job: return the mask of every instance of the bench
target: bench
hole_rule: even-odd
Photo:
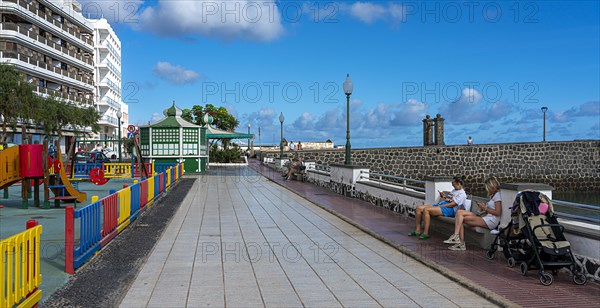
[[[489,228],[475,227],[464,225],[464,229],[465,241],[469,243],[475,244],[480,247],[485,249],[489,248],[491,244],[495,239],[496,235],[491,234]],[[455,223],[455,217],[450,217],[438,216],[431,219],[430,229],[450,236],[454,233]],[[464,207],[468,209],[472,212],[478,214],[479,210],[477,206],[470,206],[475,203],[471,200],[467,199]]]

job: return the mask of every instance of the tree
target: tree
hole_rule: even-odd
[[[205,108],[199,105],[195,105],[190,109],[184,109],[182,113],[182,118],[194,124],[201,125],[201,120],[205,113],[210,114],[213,118],[213,126],[222,130],[233,132],[235,128],[239,125],[239,121],[235,117],[229,113],[225,107],[218,107],[218,108],[211,104],[206,104]]]
[[[15,131],[18,118],[29,120],[29,115],[33,116],[37,112],[34,104],[38,102],[34,97],[33,92],[33,86],[25,81],[24,75],[18,72],[12,65],[0,63],[0,114],[3,118],[2,125],[2,137],[0,137],[0,142],[5,142],[7,134],[7,130],[9,126]]]

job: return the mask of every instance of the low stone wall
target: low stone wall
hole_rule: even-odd
[[[443,176],[466,175],[466,190],[470,192],[483,191],[483,182],[486,177],[494,175],[503,183],[543,183],[553,186],[556,191],[600,191],[600,140],[585,140],[587,141],[496,144],[485,144],[477,145],[382,148],[352,149],[352,164],[367,166],[373,172],[424,180],[425,176]],[[320,164],[342,163],[344,159],[344,149],[299,151],[298,155],[305,161],[314,161]],[[279,157],[279,151],[257,153],[261,157]],[[292,154],[287,150],[286,155]]]

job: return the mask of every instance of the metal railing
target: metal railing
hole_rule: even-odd
[[[381,184],[386,184],[391,185],[398,186],[405,190],[410,189],[421,192],[425,192],[425,181],[408,178],[383,174],[375,173],[371,172],[361,171],[360,179],[367,179],[372,182],[375,182]],[[424,186],[418,186],[409,184],[407,183],[420,184]],[[365,173],[369,176],[364,176]]]
[[[555,212],[557,217],[580,222],[591,223],[596,225],[600,225],[600,206],[583,204],[558,200],[552,200],[554,207]]]
[[[17,4],[26,9],[33,14],[38,16],[42,19],[74,37],[86,44],[83,45],[87,48],[91,48],[93,44],[92,40],[86,36],[91,36],[91,34],[87,34],[75,31],[74,26],[67,25],[68,18],[57,13],[53,12],[53,14],[48,14],[44,11],[40,11],[37,6],[32,3],[28,3],[27,1],[19,0],[5,0],[8,2]],[[62,17],[62,22],[55,17],[55,16]]]
[[[319,164],[315,164],[315,170],[324,172],[329,173],[331,172],[331,167],[329,165]]]

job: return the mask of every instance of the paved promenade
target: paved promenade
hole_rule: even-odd
[[[298,195],[247,168],[214,168],[209,175],[199,177],[121,303],[121,307],[199,307],[203,306],[254,307],[268,306],[273,307],[325,307],[436,306],[441,307],[464,306],[474,307],[493,306],[490,302],[419,262],[411,258]]]
[[[559,272],[551,286],[542,286],[536,271],[532,270],[527,277],[521,275],[518,266],[511,268],[507,266],[506,259],[501,255],[495,260],[486,260],[483,249],[473,246],[467,245],[467,251],[449,251],[446,244],[441,243],[449,236],[432,230],[431,238],[425,241],[407,236],[407,232],[414,231],[414,220],[373,205],[363,201],[338,195],[326,189],[307,183],[296,181],[283,181],[279,174],[263,166],[257,160],[251,160],[251,167],[259,171],[265,176],[310,201],[347,220],[386,242],[395,246],[425,263],[475,290],[492,298],[497,302],[506,302],[507,306],[542,307],[555,307],[564,302],[574,307],[599,307],[600,291],[600,284],[589,280],[585,286],[574,285],[567,270]]]

